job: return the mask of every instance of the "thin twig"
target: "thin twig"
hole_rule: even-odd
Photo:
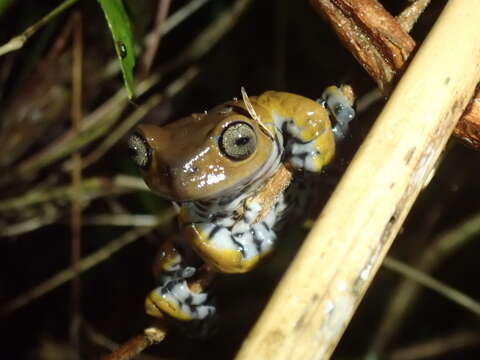
[[[163,71],[168,71],[182,65],[196,61],[206,53],[211,50],[228,31],[234,27],[248,7],[252,2],[252,0],[237,0],[233,6],[228,10],[226,10],[221,14],[200,34],[196,37],[191,46],[187,48],[173,60],[168,62],[163,69]]]
[[[135,357],[148,347],[162,342],[165,337],[167,333],[165,327],[153,326],[155,327],[150,327],[144,330],[143,334],[134,337],[122,345],[117,350],[112,353],[101,358],[101,360],[127,360],[131,359]]]
[[[89,324],[85,322],[83,324],[83,329],[87,338],[95,345],[96,345],[112,352],[120,347],[118,343],[109,338]],[[143,360],[165,360],[168,358],[161,357],[145,354],[138,354],[134,359]]]
[[[425,10],[428,6],[431,0],[417,0],[412,2],[412,4],[402,11],[401,14],[396,17],[397,21],[400,25],[406,32],[410,32],[420,16]]]
[[[477,315],[480,315],[480,303],[452,287],[449,286],[439,281],[423,272],[417,270],[405,264],[390,257],[386,257],[383,264],[386,268],[401,274],[434,291],[440,294]]]
[[[82,216],[81,192],[82,190],[82,158],[79,152],[72,153],[72,161],[73,165],[71,173],[72,188],[73,190],[71,200],[71,261],[72,269],[74,274],[71,286],[71,307],[70,340],[73,348],[78,358],[80,339],[81,299],[81,288],[79,264],[81,256],[81,238]],[[71,116],[72,130],[78,134],[82,117],[82,83],[83,51],[83,41],[82,14],[78,11],[74,13],[72,21],[74,25],[73,33],[72,70],[72,91]]]
[[[398,23],[405,32],[410,32],[413,27],[419,18],[425,10],[429,4],[431,0],[415,0],[406,8],[395,18]],[[357,113],[362,113],[372,105],[384,97],[384,95],[379,88],[376,88],[365,94],[357,100],[356,109]]]
[[[21,221],[20,222],[0,227],[0,237],[5,237],[5,238],[19,235],[36,230],[43,227],[54,223],[60,219],[64,214],[60,211],[58,207],[51,205],[49,206],[44,206],[42,209],[42,213],[30,219]]]
[[[381,355],[398,332],[400,331],[409,311],[414,308],[414,302],[418,297],[422,288],[421,284],[406,277],[392,293],[391,297],[382,317],[382,321],[376,333],[378,335],[373,339],[369,354]],[[480,233],[480,214],[476,214],[457,226],[441,234],[432,241],[430,246],[421,254],[421,258],[413,264],[415,268],[425,273],[432,273],[439,265],[452,256],[460,249],[464,248],[467,244],[476,239]]]
[[[420,16],[425,10],[429,4],[431,0],[416,0],[410,5],[401,12],[396,18],[396,20],[405,32],[410,32]],[[363,95],[357,102],[356,111],[359,113],[361,113],[370,107],[374,103],[375,103],[385,96],[379,88],[376,88]]]
[[[146,226],[153,227],[157,225],[159,220],[157,215],[139,214],[101,214],[89,216],[85,216],[83,222],[85,225],[118,226],[125,226],[144,227]]]
[[[50,278],[4,304],[0,308],[0,316],[4,316],[28,304],[34,300],[42,296],[61,285],[72,279],[74,275],[74,270],[70,267],[59,272]],[[79,263],[79,270],[82,273],[101,263],[109,258],[115,253],[127,245],[133,242],[152,231],[153,227],[138,227],[126,232],[122,235],[100,249],[82,259]],[[158,218],[157,227],[166,225],[175,215],[173,211],[167,211]]]
[[[146,47],[144,55],[141,62],[142,66],[141,72],[145,75],[149,73],[159,47],[161,39],[164,33],[163,29],[168,12],[171,4],[171,0],[159,0],[159,3],[157,11],[157,15],[154,29],[148,36],[146,42]]]
[[[0,227],[0,237],[10,237],[33,231],[45,226],[52,224],[64,217],[63,207],[49,203],[51,202],[64,202],[70,199],[74,190],[72,186],[59,187],[59,188],[50,189],[41,188],[33,190],[21,197],[10,199],[0,203],[1,211],[6,212],[13,210],[19,210],[25,207],[42,205],[41,212],[37,210],[34,217],[12,224]],[[104,178],[91,178],[86,180],[82,183],[81,200],[81,204],[84,209],[95,198],[119,195],[135,191],[149,191],[142,179],[134,177],[120,175],[112,179]]]
[[[415,46],[415,42],[402,28],[391,14],[387,12],[377,0],[310,0],[311,4],[318,13],[325,17],[344,45],[376,82],[381,90],[387,92],[398,70],[402,69],[408,57]]]
[[[0,46],[0,57],[10,52],[21,49],[30,37],[33,35],[41,28],[55,17],[70,7],[79,0],[66,0],[61,4],[34,24],[30,26],[26,29],[20,34],[12,38],[6,43]]]
[[[436,338],[429,339],[418,343],[393,350],[390,354],[386,356],[386,360],[412,360],[435,359],[445,359],[447,354],[453,352],[478,345],[480,342],[480,334],[478,331],[468,332],[463,331]]]
[[[86,321],[83,321],[83,329],[87,338],[95,345],[97,345],[107,350],[112,351],[117,348],[118,348],[119,344],[103,334]]]
[[[167,34],[169,32],[177,26],[210,0],[193,0],[188,2],[185,6],[178,10],[167,19],[162,27],[163,35]]]
[[[19,81],[23,84],[11,102],[2,107],[2,129],[0,133],[0,142],[2,146],[2,152],[0,152],[0,167],[6,169],[13,164],[35,143],[46,136],[46,133],[54,123],[63,120],[67,111],[70,95],[69,89],[63,80],[67,77],[67,70],[51,71],[62,65],[63,60],[68,56],[64,50],[71,45],[71,35],[73,28],[73,23],[70,15],[54,40],[44,59],[40,61],[26,81]],[[11,56],[5,59],[7,63],[16,57]],[[5,60],[2,66],[2,71],[5,66]],[[38,114],[41,114],[41,122],[39,119]]]
[[[102,177],[94,177],[86,179],[82,182],[82,189],[81,193],[83,202],[104,196],[110,196],[116,194],[121,194],[133,191],[149,191],[141,177],[122,175],[118,175],[112,178]],[[5,212],[20,209],[38,204],[55,201],[65,201],[71,198],[71,193],[74,191],[71,185],[59,186],[51,188],[38,188],[26,193],[21,196],[15,196],[11,198],[0,201],[0,210]]]

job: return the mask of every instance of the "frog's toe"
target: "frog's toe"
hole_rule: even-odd
[[[337,140],[343,140],[348,132],[349,130],[349,124],[355,117],[355,111],[349,99],[344,94],[341,89],[335,86],[330,86],[323,92],[322,97],[323,98],[321,104],[329,109],[330,113],[334,116],[336,123],[332,130]]]
[[[321,171],[327,161],[327,155],[320,151],[321,146],[316,143],[320,141],[319,139],[315,139],[311,141],[306,143],[297,143],[291,144],[289,150],[291,154],[290,162],[292,166],[296,169],[300,170],[304,170],[312,172],[317,172]]]
[[[208,295],[202,292],[198,293],[192,291],[185,280],[176,280],[159,287],[152,291],[145,300],[145,307],[147,314],[157,318],[162,318],[166,315],[179,320],[189,321],[190,320],[202,320],[215,314],[215,307],[209,303]]]

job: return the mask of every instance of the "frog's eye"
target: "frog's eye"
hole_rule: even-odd
[[[227,157],[233,160],[243,160],[247,158],[255,152],[257,140],[255,130],[248,124],[244,122],[233,122],[224,130],[220,138],[219,145],[221,152]]]
[[[129,137],[127,142],[129,154],[132,159],[138,166],[142,168],[146,168],[150,165],[151,157],[151,149],[144,137],[137,133],[134,133]]]

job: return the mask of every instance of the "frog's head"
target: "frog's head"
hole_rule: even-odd
[[[280,155],[280,149],[264,126],[251,117],[244,103],[240,101],[231,101],[218,106],[205,113],[193,114],[162,127],[148,124],[140,125],[127,141],[133,159],[140,168],[147,184],[154,192],[166,198],[178,201],[209,199],[234,191],[241,191],[243,187],[256,179],[276,163]],[[253,103],[259,116],[270,116],[266,110]]]

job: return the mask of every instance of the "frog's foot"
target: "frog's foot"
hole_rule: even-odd
[[[155,260],[153,270],[158,280],[160,285],[148,295],[145,302],[146,312],[150,315],[157,318],[162,318],[166,315],[179,320],[202,320],[209,317],[215,313],[215,307],[210,304],[208,296],[203,290],[211,280],[213,276],[213,272],[208,268],[204,266],[198,269],[191,266],[186,266],[182,255],[177,250],[172,241],[165,241],[159,250]]]
[[[301,171],[318,172],[322,170],[325,165],[329,163],[333,155],[334,147],[334,140],[331,134],[326,110],[323,118],[318,112],[316,113],[306,113],[302,119],[288,118],[277,116],[275,122],[277,126],[282,129],[282,133],[286,135],[285,140],[285,158],[294,169]]]
[[[317,139],[312,139],[311,141],[305,142],[293,142],[289,144],[288,149],[289,153],[291,154],[290,159],[290,164],[296,169],[301,170],[305,170],[313,172],[319,172],[323,167],[325,162],[324,159],[324,155],[319,151],[319,147],[317,143]]]
[[[215,307],[211,304],[208,294],[200,291],[193,291],[191,288],[190,280],[196,271],[194,267],[185,267],[185,269],[163,273],[161,277],[161,285],[152,291],[148,296],[145,303],[146,311],[149,315],[159,318],[163,318],[165,314],[173,318],[186,321],[193,320],[203,320],[214,315],[215,311]]]
[[[328,109],[335,119],[335,125],[332,130],[337,141],[340,141],[344,139],[349,130],[349,123],[355,118],[355,111],[353,108],[351,103],[338,87],[334,86],[330,86],[325,89],[322,95],[322,98],[318,100],[319,103]]]

